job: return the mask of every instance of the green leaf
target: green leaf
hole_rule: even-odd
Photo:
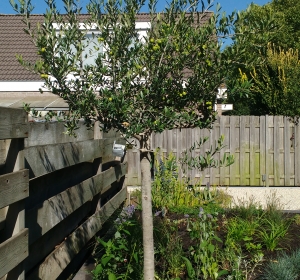
[[[108,276],[108,280],[117,280],[117,278],[115,274],[110,272]]]
[[[102,257],[101,260],[101,264],[105,267],[107,264],[112,258],[112,256],[104,256],[106,257]]]
[[[188,276],[193,279],[195,276],[195,271],[189,259],[185,257],[182,257],[182,258],[185,262],[185,263],[187,270]]]
[[[115,238],[117,239],[121,237],[121,235],[119,231],[118,230],[115,234]]]
[[[222,270],[218,272],[218,277],[220,277],[229,273],[228,272],[227,270]]]
[[[103,270],[103,268],[101,264],[98,264],[94,270],[93,269],[93,274],[96,275],[102,274]]]
[[[214,252],[215,248],[216,247],[212,244],[210,244],[208,245],[208,249],[212,254]]]

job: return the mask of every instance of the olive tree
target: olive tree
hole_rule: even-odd
[[[214,104],[218,87],[224,80],[230,64],[220,50],[219,35],[224,36],[229,30],[229,26],[234,17],[228,18],[206,11],[211,5],[211,0],[206,4],[201,0],[172,0],[162,13],[156,11],[156,1],[150,0],[148,4],[149,25],[143,34],[137,30],[136,21],[141,9],[145,9],[145,0],[91,0],[87,7],[88,15],[81,14],[81,8],[75,0],[63,0],[65,8],[64,15],[58,11],[54,0],[46,0],[48,7],[44,15],[44,21],[36,28],[30,24],[30,1],[21,0],[20,6],[28,8],[24,13],[25,31],[31,36],[41,58],[33,64],[23,60],[22,55],[17,56],[21,64],[39,74],[44,81],[47,88],[54,94],[63,98],[69,104],[69,111],[65,118],[69,133],[73,133],[77,126],[78,120],[83,118],[87,126],[92,126],[94,122],[98,122],[102,131],[117,129],[127,139],[134,137],[139,143],[141,157],[144,261],[144,279],[154,279],[153,223],[152,218],[150,162],[151,148],[149,144],[149,138],[152,132],[161,132],[167,129],[192,127],[209,128],[215,119]],[[12,3],[16,9],[21,8]]]

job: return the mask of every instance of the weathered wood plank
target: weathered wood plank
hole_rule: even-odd
[[[274,126],[273,137],[274,145],[273,154],[274,158],[273,162],[274,178],[274,182],[275,186],[280,186],[280,174],[279,165],[281,164],[280,151],[280,126],[279,128],[281,118],[279,117],[281,116],[274,116]],[[284,165],[281,166],[284,167]]]
[[[224,135],[224,146],[227,148],[225,148],[220,152],[222,153],[218,153],[218,157],[222,159],[221,154],[223,155],[226,151],[228,146],[228,135],[230,134],[226,134],[225,125],[226,127],[227,121],[228,116],[220,116],[220,135]],[[226,168],[223,167],[219,168],[220,180],[220,185],[224,186],[228,185],[228,183],[225,177],[225,169]]]
[[[28,229],[23,229],[17,234],[12,237],[1,244],[0,245],[0,277],[4,276],[6,274],[24,260],[28,255]]]
[[[22,170],[15,172],[0,176],[0,208],[2,208],[22,199],[28,197],[29,193],[29,174],[28,170]]]
[[[291,174],[290,170],[291,156],[291,147],[292,142],[293,141],[289,140],[293,138],[290,127],[290,123],[287,117],[285,117],[284,120],[284,129],[283,133],[284,141],[284,166],[284,185],[287,186],[291,186],[294,184],[291,184]]]
[[[52,228],[89,200],[92,200],[95,195],[107,191],[106,187],[110,186],[114,182],[125,176],[127,169],[127,162],[120,165],[109,169],[90,178],[43,202],[44,203],[26,213],[26,225],[30,230],[30,244],[42,235],[49,231]]]
[[[229,118],[230,123],[230,127],[229,132],[230,130],[229,136],[230,140],[229,138],[230,143],[229,146],[230,152],[233,156],[234,154],[235,163],[234,161],[233,165],[229,166],[230,174],[230,181],[229,185],[232,186],[233,186],[237,184],[237,180],[236,176],[238,172],[235,171],[238,170],[239,154],[237,150],[237,145],[238,143],[237,138],[239,135],[240,134],[236,133],[236,128],[238,121],[238,117],[236,116],[232,117]]]
[[[121,204],[126,198],[126,188],[124,188],[117,194],[108,202],[97,212],[88,219],[79,227],[59,246],[47,257],[45,261],[30,274],[27,279],[29,280],[38,279],[49,280],[56,279],[76,255],[87,243],[102,227],[105,222],[118,208]]]
[[[0,231],[5,227],[5,223],[7,210],[7,207],[0,209]],[[1,241],[1,237],[0,239]]]
[[[294,128],[294,157],[295,175],[295,186],[300,186],[300,127],[299,125],[295,125]]]
[[[27,124],[13,124],[9,126],[1,125],[0,126],[0,139],[9,139],[20,138],[24,138],[28,137],[28,133],[29,125]]]
[[[62,169],[42,176],[31,179],[29,183],[29,190],[30,196],[26,200],[26,209],[29,210],[35,207],[40,204],[44,201],[64,191],[68,188],[74,186],[91,177],[96,175],[94,171],[97,166],[90,162],[84,162],[71,167]],[[59,180],[56,179],[59,178]]]
[[[273,141],[272,143],[273,137],[273,128],[274,130],[273,123],[273,116],[266,116],[266,126],[265,124],[266,130],[266,143],[265,147],[266,155],[266,187],[269,187],[271,183],[271,185],[273,185],[273,181],[271,181],[271,179],[270,175],[271,175],[273,171],[273,167],[272,166],[273,164],[271,156],[273,156]]]
[[[76,131],[76,137],[66,134],[66,128],[64,122],[51,122],[39,123],[37,122],[29,124],[29,130],[28,137],[25,141],[25,147],[37,146],[42,145],[47,145],[63,143],[84,141],[88,140],[92,140],[94,132],[93,130],[88,130],[85,125],[83,121],[80,121],[78,125],[80,127]]]
[[[91,202],[88,202],[74,212],[69,216],[64,219],[64,220],[49,231],[36,240],[34,243],[30,244],[30,239],[31,233],[29,236],[29,255],[24,262],[25,266],[26,274],[29,271],[46,258],[55,248],[58,245],[64,241],[65,237],[75,230],[88,215],[92,211],[93,211]]]
[[[266,143],[266,119],[265,121],[266,116],[259,116],[260,120],[259,135],[260,133],[259,140],[259,149],[260,155],[259,153],[260,169],[260,184],[261,186],[265,186],[266,182],[266,149],[265,151]]]
[[[108,138],[110,139],[101,139],[84,141],[80,142],[49,145],[25,148],[24,154],[27,166],[32,172],[35,177],[43,175],[64,168],[83,162],[90,161],[96,158],[103,157],[104,162],[107,158],[111,158],[112,150],[114,139]]]
[[[0,117],[1,115],[0,122],[0,127],[3,126],[11,126],[15,124],[23,124],[27,122],[27,113],[23,110],[25,109],[15,109],[3,107],[0,107]]]

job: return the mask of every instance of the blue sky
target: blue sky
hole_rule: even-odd
[[[251,2],[252,2],[259,5],[263,5],[271,1],[269,0],[252,0],[254,1],[248,0],[214,0],[214,4],[218,3],[222,6],[222,10],[223,10],[228,14],[235,10],[242,10],[246,9]],[[9,14],[14,13],[14,12],[9,3],[9,0],[0,0],[0,13],[3,14]],[[45,11],[46,6],[44,0],[32,0],[32,3],[35,7],[34,12],[35,14],[42,13]],[[163,0],[158,0],[159,7],[163,8],[166,4],[167,1]],[[81,0],[81,4],[86,5],[88,2],[88,0]],[[58,7],[62,6],[63,5],[59,4],[63,2],[60,0],[55,1],[58,3]]]

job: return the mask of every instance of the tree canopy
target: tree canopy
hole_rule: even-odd
[[[224,51],[228,56],[234,58],[236,53],[243,49],[243,56],[235,65],[232,72],[228,73],[227,82],[230,89],[228,94],[229,98],[228,102],[234,103],[234,110],[228,114],[242,114],[250,115],[279,114],[291,116],[299,115],[299,111],[297,108],[299,92],[299,82],[296,75],[291,72],[297,73],[298,63],[294,63],[299,49],[299,37],[297,34],[299,27],[300,19],[296,14],[296,10],[299,5],[299,1],[291,0],[274,0],[263,6],[252,4],[246,10],[241,12],[234,28],[235,34],[233,44]],[[239,81],[242,75],[248,82],[248,86],[244,88],[239,87]],[[285,69],[285,79],[290,85],[288,88],[283,86],[281,69]],[[286,102],[296,105],[288,108]],[[293,62],[285,57],[292,55]],[[277,56],[281,57],[280,64]],[[278,62],[276,67],[273,60]]]
[[[228,64],[220,49],[217,38],[221,29],[226,32],[226,22],[222,22],[217,29],[218,16],[204,10],[199,11],[200,2],[196,1],[181,3],[173,1],[163,14],[155,11],[155,3],[150,1],[149,13],[150,25],[146,36],[140,36],[136,29],[136,16],[145,4],[143,0],[135,1],[120,1],[98,2],[92,1],[88,7],[89,18],[80,17],[78,9],[73,1],[66,1],[66,15],[60,15],[53,1],[48,1],[49,8],[45,14],[45,23],[35,32],[28,24],[30,16],[27,21],[27,31],[32,37],[39,50],[41,60],[34,65],[30,65],[19,56],[19,60],[24,66],[32,69],[44,79],[47,88],[67,101],[69,105],[68,126],[71,132],[75,127],[78,119],[84,118],[88,125],[95,121],[99,121],[103,130],[116,128],[128,137],[143,133],[149,135],[153,132],[160,132],[164,130],[179,127],[209,127],[214,118],[213,106],[217,89],[224,79]]]
[[[227,35],[235,15],[227,18],[207,11],[204,1],[193,0],[183,1],[172,0],[162,13],[156,11],[156,1],[150,0],[148,4],[149,24],[142,33],[137,25],[137,16],[145,5],[145,0],[91,0],[88,6],[89,15],[82,15],[77,0],[63,0],[65,7],[65,14],[60,14],[53,0],[46,0],[48,8],[44,15],[44,21],[35,31],[30,22],[31,0],[22,0],[19,11],[24,15],[25,31],[30,35],[39,52],[40,60],[33,64],[27,63],[19,54],[18,59],[24,66],[39,74],[50,91],[66,100],[69,105],[69,111],[65,118],[68,129],[71,134],[76,129],[78,120],[83,118],[88,126],[92,126],[94,122],[99,122],[101,129],[105,131],[113,128],[119,130],[125,138],[134,137],[139,140],[141,156],[144,257],[144,279],[154,279],[154,256],[149,153],[151,148],[148,140],[152,132],[160,132],[166,129],[189,127],[210,127],[215,118],[214,105],[218,87],[224,80],[231,66],[225,54],[221,52],[218,38]],[[208,0],[208,9],[212,1]]]

